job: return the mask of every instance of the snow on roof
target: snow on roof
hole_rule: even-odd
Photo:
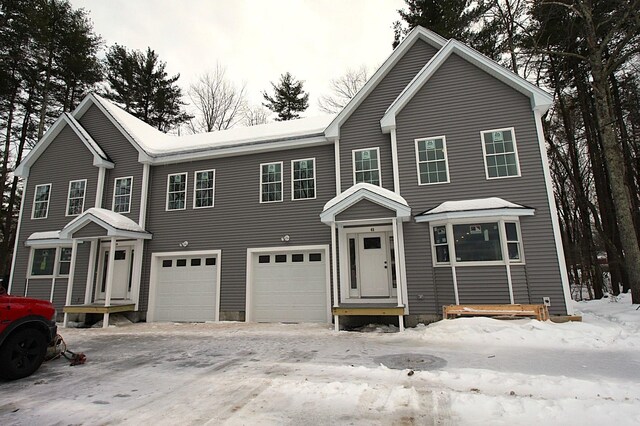
[[[57,231],[53,231],[37,232],[33,233],[26,239],[29,240],[40,240],[59,239],[60,230],[55,230]]]
[[[488,198],[474,199],[469,200],[451,201],[444,202],[432,209],[421,214],[423,215],[427,215],[452,212],[482,210],[496,209],[511,208],[526,209],[526,207],[495,197]]]
[[[70,222],[65,227],[66,229],[86,216],[91,215],[116,229],[126,231],[141,232],[145,232],[145,230],[132,220],[129,218],[121,214],[106,209],[93,207],[87,210],[82,214]]]
[[[373,184],[365,183],[359,183],[354,185],[330,200],[324,205],[323,211],[325,211],[361,190],[365,190],[381,196],[408,207],[408,204],[404,198],[394,192]]]
[[[77,121],[72,115],[68,113],[63,113],[67,119],[69,124],[72,125],[77,134],[83,138],[90,146],[95,152],[99,156],[103,159],[108,160],[108,156],[89,134]]]
[[[196,150],[202,150],[248,144],[272,140],[293,139],[318,135],[322,135],[325,129],[331,122],[336,115],[326,115],[272,123],[247,127],[240,127],[214,132],[180,136],[165,134],[130,114],[111,102],[95,94],[93,95],[144,151],[152,155],[167,155]]]

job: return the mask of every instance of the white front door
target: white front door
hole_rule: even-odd
[[[359,250],[359,258],[360,272],[359,277],[361,297],[390,297],[389,274],[389,269],[390,265],[387,244],[388,238],[385,232],[379,233],[368,233],[358,234]]]
[[[131,281],[131,268],[134,253],[132,247],[122,247],[116,248],[114,258],[113,279],[111,299],[127,299]],[[106,292],[107,275],[109,258],[109,249],[104,247],[101,251],[101,257],[98,283],[99,282],[100,288],[99,295],[104,299]]]

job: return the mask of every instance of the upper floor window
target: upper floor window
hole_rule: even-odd
[[[126,177],[122,178],[116,178],[114,186],[113,211],[119,213],[129,213],[131,206],[131,201],[132,185],[133,177]]]
[[[215,170],[207,170],[205,171],[199,171],[195,172],[194,197],[194,208],[199,208],[214,207],[214,188]]]
[[[439,183],[449,183],[448,162],[446,152],[446,140],[444,135],[439,137],[426,139],[416,139],[416,155],[418,166],[418,179],[420,185]]]
[[[71,216],[78,215],[82,213],[84,209],[84,203],[85,199],[86,187],[87,180],[85,179],[83,180],[78,180],[70,181],[69,185],[69,189],[67,203],[66,215]]]
[[[261,196],[260,201],[261,203],[276,202],[282,201],[282,187],[283,181],[282,170],[283,162],[276,162],[272,163],[261,164]]]
[[[316,197],[315,190],[315,159],[310,159],[296,160],[292,161],[292,200],[307,199],[313,199]]]
[[[481,132],[486,173],[487,179],[509,177],[520,176],[520,173],[516,141],[513,127],[506,129],[499,129]]]
[[[370,148],[372,149],[354,150],[353,153],[353,159],[354,181],[355,184],[363,182],[381,186],[380,168],[379,161],[379,148]]]
[[[167,201],[166,210],[182,210],[186,209],[187,174],[187,173],[168,174],[167,193]]]
[[[48,214],[49,203],[51,190],[51,183],[48,184],[36,185],[34,193],[34,201],[32,213],[32,219],[47,218]]]

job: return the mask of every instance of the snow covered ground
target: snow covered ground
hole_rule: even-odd
[[[32,377],[15,382],[0,382],[0,425],[97,424],[158,424],[163,425],[208,424],[250,425],[261,424],[349,424],[544,425],[631,425],[640,424],[640,314],[624,295],[619,302],[608,300],[575,303],[585,322],[557,324],[524,320],[502,321],[480,318],[450,320],[397,333],[371,332],[333,332],[329,326],[307,325],[223,323],[211,324],[141,324],[105,329],[66,329],[61,331],[70,348],[87,354],[88,364],[71,368],[64,360],[49,361]],[[412,366],[419,360],[436,369],[425,371],[392,368],[392,360]]]

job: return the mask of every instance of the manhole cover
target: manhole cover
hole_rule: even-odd
[[[429,370],[434,370],[442,368],[447,364],[446,360],[431,355],[421,354],[394,354],[390,355],[379,356],[373,359],[375,362],[392,369],[408,369],[420,371]]]

